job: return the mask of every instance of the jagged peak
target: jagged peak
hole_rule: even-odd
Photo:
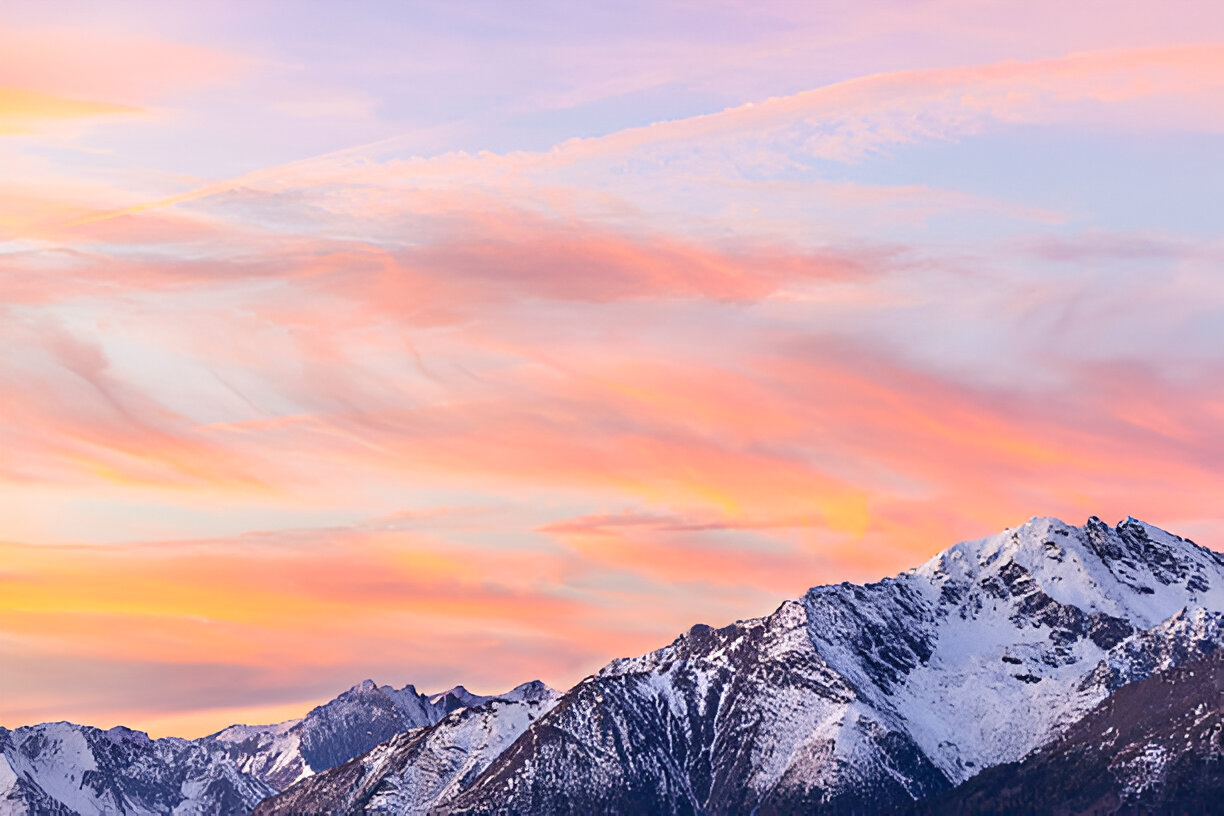
[[[1148,634],[1163,633],[1176,633],[1183,634],[1188,631],[1224,625],[1224,612],[1213,610],[1197,604],[1186,606],[1147,631]]]
[[[336,699],[341,697],[362,696],[377,694],[391,698],[401,698],[406,696],[415,697],[426,697],[418,692],[413,684],[407,684],[399,690],[390,685],[380,685],[372,679],[366,679],[354,685]]]
[[[1131,516],[1112,527],[1094,514],[1079,528],[1054,517],[1034,517],[1023,524],[1007,528],[992,536],[960,542],[937,554],[920,566],[906,571],[901,575],[921,575],[938,578],[958,571],[975,563],[979,569],[1022,556],[1039,556],[1056,558],[1068,549],[1095,560],[1106,562],[1119,558],[1141,561],[1165,561],[1168,553],[1176,552],[1192,558],[1211,552],[1191,541]],[[1136,546],[1138,541],[1147,542],[1150,546],[1144,547]]]
[[[550,687],[540,680],[536,679],[524,683],[497,697],[500,699],[523,702],[538,702],[560,697],[562,693]]]
[[[143,741],[153,741],[147,732],[130,728],[122,725],[117,725],[103,731],[104,734],[111,738],[118,739],[135,739]]]
[[[934,556],[921,566],[906,572],[931,576],[951,572],[957,565],[971,565],[986,566],[1026,548],[1041,546],[1055,536],[1064,539],[1074,539],[1074,534],[1082,532],[1084,528],[1078,528],[1055,517],[1034,517],[1021,525],[1007,528],[991,536],[959,542]]]
[[[457,685],[451,688],[433,695],[428,698],[433,705],[443,704],[450,710],[457,706],[470,706],[477,705],[490,698],[472,693],[462,685]]]
[[[962,602],[980,587],[1000,593],[998,597],[1025,595],[1038,591],[1060,603],[1077,607],[1089,614],[1098,612],[1139,622],[1145,628],[1162,621],[1186,604],[1204,603],[1214,606],[1224,603],[1224,558],[1192,542],[1132,516],[1112,527],[1094,515],[1079,528],[1052,517],[1036,517],[1023,524],[985,538],[957,543],[899,578],[953,602]]]
[[[472,694],[461,684],[459,684],[430,696],[430,699],[434,701],[439,700],[448,695],[460,697]]]
[[[459,685],[430,696],[365,680],[308,716],[301,737],[240,750],[293,751],[300,764],[289,767],[288,784],[313,770],[349,768],[315,778],[366,786],[365,769],[407,768],[388,760],[421,734],[480,733],[480,742],[436,742],[452,758],[474,750],[490,761],[512,741],[490,750],[489,733],[515,740],[522,729],[536,729],[489,779],[527,779],[550,755],[529,753],[553,738],[583,741],[593,750],[566,754],[618,762],[622,743],[649,759],[653,739],[664,781],[671,784],[673,739],[691,756],[732,746],[750,775],[732,779],[737,791],[755,783],[770,791],[784,778],[796,778],[808,791],[863,784],[842,770],[878,769],[902,783],[903,796],[919,797],[932,786],[962,780],[985,765],[1018,759],[1113,689],[1224,643],[1224,559],[1131,516],[1113,527],[1093,516],[1080,528],[1050,517],[1037,517],[995,535],[954,545],[920,567],[863,587],[847,583],[815,588],[798,601],[785,601],[770,615],[717,628],[697,623],[669,645],[644,656],[617,660],[578,684],[558,707],[559,693],[535,679],[495,697],[478,696]],[[605,744],[603,722],[646,728],[646,738]],[[565,765],[547,781],[605,778]],[[469,764],[448,779],[477,780],[484,771]],[[200,772],[205,780],[218,768],[238,776],[233,761]],[[376,738],[370,757],[346,766]],[[906,745],[906,765],[896,764],[896,745]],[[436,774],[432,758],[416,767]],[[517,812],[549,812],[549,808],[518,807]],[[738,800],[725,810],[747,813]],[[241,736],[243,725],[220,733]],[[86,729],[92,748],[98,734]]]

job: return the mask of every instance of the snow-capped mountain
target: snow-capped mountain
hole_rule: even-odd
[[[303,719],[269,726],[233,726],[201,740],[222,748],[243,772],[252,774],[279,790],[313,773],[334,767],[364,753],[385,740],[406,730],[435,723],[449,712],[464,705],[452,690],[431,697],[420,693],[411,685],[399,689],[365,680],[327,703],[312,709]]]
[[[1118,687],[1218,647],[1224,606],[1224,562],[1219,555],[1131,518],[1113,529],[1093,517],[1082,529],[1044,518],[986,539],[958,544],[920,567],[874,584],[818,587],[766,617],[716,629],[700,625],[665,648],[639,658],[617,660],[570,691],[448,806],[453,813],[574,813],[581,812],[752,813],[881,811],[946,790],[986,767],[1020,759],[1064,731]]]
[[[118,728],[107,731],[66,723],[52,723],[0,731],[0,816],[31,816],[81,814],[172,814],[176,816],[247,816],[258,802],[302,779],[345,762],[406,731],[436,723],[450,713],[497,698],[476,696],[461,686],[432,696],[419,693],[410,685],[397,689],[366,680],[299,719],[267,726],[235,725],[196,741],[173,738],[153,740],[141,732]],[[504,699],[522,699],[534,684],[526,684],[504,695]]]
[[[195,742],[177,738],[151,739],[145,734],[118,727],[107,731],[60,722],[19,728],[9,731],[0,727],[0,814],[7,816],[98,816],[162,814],[177,816],[243,816],[275,790],[254,777],[243,773],[222,753]]]
[[[199,741],[219,748],[240,771],[258,778],[278,791],[315,772],[306,762],[301,753],[301,718],[273,725],[254,726],[246,725],[234,725]]]
[[[536,680],[497,698],[474,698],[474,705],[454,711],[434,725],[401,733],[363,756],[327,772],[318,774],[263,802],[255,811],[258,816],[307,816],[311,814],[350,813],[424,814],[444,805],[476,777],[537,719],[549,711],[560,695]]]
[[[298,720],[274,726],[235,726],[196,742],[158,740],[127,732],[134,744],[153,746],[110,754],[92,745],[105,733],[59,723],[0,733],[0,813],[245,813],[274,789],[289,788],[258,805],[259,814],[363,813],[540,814],[647,812],[673,814],[887,813],[944,801],[984,769],[1007,767],[1071,738],[1118,695],[1131,694],[1149,677],[1185,678],[1185,668],[1211,658],[1224,642],[1224,557],[1131,518],[1111,528],[1094,517],[1081,528],[1041,518],[989,538],[957,544],[914,570],[872,584],[819,586],[767,616],[716,629],[699,624],[657,652],[612,662],[562,695],[534,682],[492,699],[457,688],[431,697],[366,681]],[[1218,731],[1196,732],[1195,762],[1224,762]],[[1141,747],[1113,743],[1120,768],[1147,761]],[[59,729],[55,752],[29,740],[38,729]],[[1201,726],[1203,711],[1170,711],[1168,718]],[[142,757],[184,750],[182,763]]]
[[[441,706],[447,713],[464,707],[477,706],[495,697],[477,695],[470,692],[462,685],[458,685],[452,688],[429,697],[430,702],[436,706]]]

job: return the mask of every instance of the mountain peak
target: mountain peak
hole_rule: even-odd
[[[500,699],[525,702],[541,702],[559,697],[561,693],[537,679],[524,683],[505,693],[497,696]]]
[[[447,712],[461,708],[477,706],[493,698],[474,694],[461,685],[457,685],[449,689],[431,696],[429,699],[432,704],[440,706]]]
[[[902,574],[899,579],[931,585],[952,602],[979,588],[1003,597],[1023,595],[1034,589],[1058,603],[1129,619],[1135,616],[1144,629],[1157,624],[1187,604],[1224,603],[1224,587],[1218,577],[1224,561],[1218,554],[1131,516],[1112,528],[1094,515],[1080,528],[1053,517],[1039,517],[989,537],[958,543],[919,567]]]
[[[471,693],[461,683],[431,696],[430,699],[436,701],[441,699],[448,695],[459,697],[469,696]]]
[[[1095,516],[1078,528],[1055,518],[1039,517],[985,538],[958,543],[917,568],[873,584],[817,587],[805,596],[811,638],[821,656],[880,712],[889,712],[951,781],[961,781],[986,763],[1014,760],[1034,746],[1032,731],[1057,728],[1060,720],[1081,711],[1081,695],[1103,695],[1103,685],[1077,686],[1082,678],[1114,649],[1178,615],[1188,607],[1224,610],[1224,559],[1215,553],[1132,517],[1112,528]],[[1123,674],[1129,678],[1166,648],[1157,644],[1143,649]],[[991,725],[967,734],[955,723],[964,718]],[[1199,641],[1199,636],[1188,628],[1181,640]]]

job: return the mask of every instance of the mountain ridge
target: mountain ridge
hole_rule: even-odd
[[[911,569],[873,583],[817,586],[768,615],[718,628],[698,623],[667,645],[638,657],[617,658],[561,694],[536,681],[497,697],[473,695],[460,685],[432,696],[364,681],[298,720],[267,726],[233,726],[190,743],[235,770],[228,788],[249,811],[262,788],[273,790],[258,803],[257,813],[568,813],[645,811],[676,814],[885,812],[948,794],[986,768],[1010,766],[1056,740],[1121,689],[1215,653],[1224,639],[1224,556],[1129,516],[1113,528],[1093,516],[1081,528],[1043,517],[985,538],[958,543]],[[0,769],[0,814],[55,811],[4,809],[9,793],[22,784],[6,758]],[[2,758],[14,732],[0,731]]]
[[[236,724],[192,741],[177,737],[150,738],[146,733],[119,726],[106,730],[63,721],[0,730],[0,816],[70,816],[74,814],[208,814],[212,816],[247,816],[260,801],[319,771],[330,769],[366,752],[399,733],[438,722],[452,712],[464,708],[452,689],[432,695],[419,694],[411,684],[399,689],[365,680],[299,718],[269,725]],[[478,704],[505,697],[520,700],[534,699],[551,692],[542,682],[530,681],[500,696],[478,696],[465,691],[467,701]]]
[[[705,813],[880,810],[960,784],[984,767],[1018,759],[1058,733],[1107,696],[1119,681],[1133,682],[1164,662],[1211,649],[1219,638],[1218,616],[1224,609],[1224,560],[1211,551],[1131,518],[1112,529],[1094,517],[1080,529],[1048,517],[950,548],[919,567],[868,585],[839,584],[815,588],[774,614],[794,623],[773,645],[794,647],[772,681],[765,677],[753,694],[742,694],[743,680],[771,662],[761,646],[738,666],[726,665],[727,651],[764,618],[718,630],[695,628],[696,635],[721,634],[676,672],[677,643],[642,657],[615,661],[568,693],[534,728],[539,738],[529,744],[525,736],[447,807],[455,813],[624,811],[643,803],[616,799],[607,791],[638,790],[662,813]],[[642,745],[631,780],[608,757],[622,744]],[[1156,627],[1180,614],[1197,625],[1161,633]],[[584,745],[588,753],[575,760],[564,750],[567,743]],[[1177,649],[1168,644],[1169,636],[1190,638]],[[695,711],[700,727],[686,726]]]

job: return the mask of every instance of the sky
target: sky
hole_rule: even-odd
[[[11,1],[0,14],[0,726],[62,719],[184,736],[297,716],[364,678],[434,692],[459,684],[490,694],[536,678],[563,689],[614,658],[658,648],[692,625],[759,616],[817,583],[874,580],[920,563],[958,540],[981,537],[1036,516],[1138,518],[1224,550],[1224,8],[1217,0],[1165,2],[921,0],[874,2],[133,2],[89,4]]]

